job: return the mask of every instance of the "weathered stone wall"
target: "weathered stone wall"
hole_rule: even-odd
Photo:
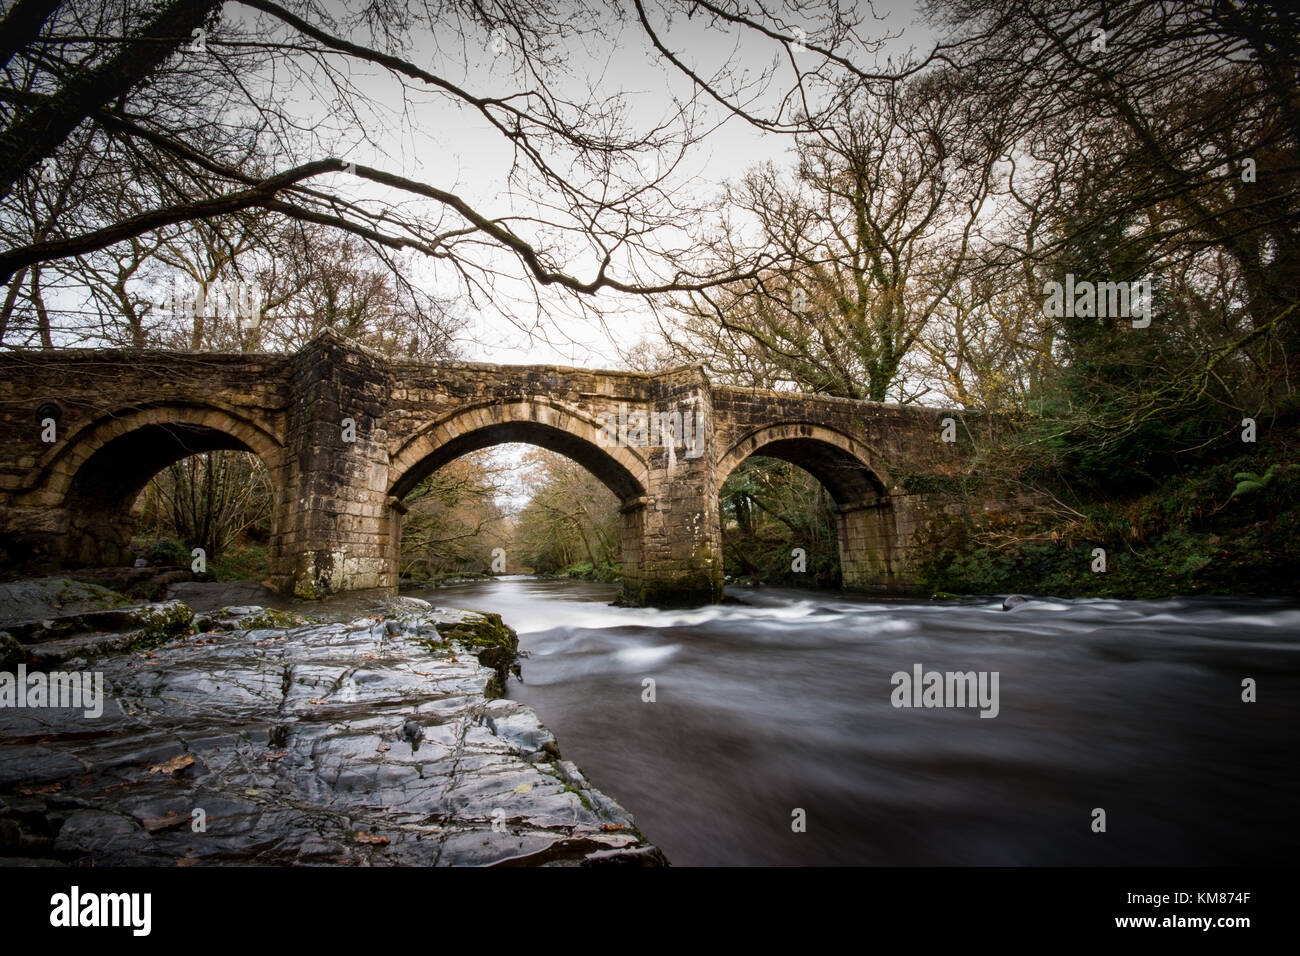
[[[907,493],[900,476],[950,472],[967,450],[939,439],[944,412],[781,392],[712,387],[698,366],[651,374],[558,368],[387,360],[325,332],[295,356],[88,351],[0,354],[0,541],[11,554],[41,551],[70,563],[101,563],[125,558],[131,503],[150,477],[172,461],[213,448],[241,448],[257,453],[268,466],[275,489],[270,584],[301,595],[396,585],[403,499],[424,476],[467,452],[505,442],[528,442],[568,455],[599,477],[622,501],[624,598],[634,603],[701,603],[721,599],[723,567],[718,495],[726,476],[751,453],[773,455],[804,467],[825,484],[840,510],[840,557],[846,586],[896,590],[908,587],[920,537],[943,501]],[[36,409],[49,401],[58,405],[56,442],[43,442]],[[651,420],[672,430],[666,437],[644,428]]]
[[[293,401],[286,358],[276,356],[74,350],[70,351],[0,354],[0,531],[7,551],[61,557],[74,564],[113,563],[124,560],[129,508],[138,492],[161,468],[192,453],[220,448],[241,448],[256,452],[268,466],[277,489],[284,487],[286,414]],[[273,532],[280,533],[287,512],[285,501],[278,500],[273,512]],[[56,420],[50,433],[42,421],[47,415]]]
[[[289,415],[288,432],[294,450],[288,471],[295,521],[289,522],[278,548],[293,560],[290,576],[272,574],[275,586],[303,597],[315,597],[337,591],[397,587],[397,531],[401,518],[387,505],[389,465],[388,436],[384,426],[389,413],[390,389],[387,370],[377,357],[347,347],[332,337],[322,337],[292,360],[295,401]]]
[[[925,529],[951,498],[908,494],[903,477],[914,474],[946,473],[959,467],[970,447],[963,430],[957,429],[957,442],[943,442],[944,419],[956,414],[943,410],[855,401],[832,397],[763,390],[715,387],[712,392],[717,421],[715,437],[719,451],[716,478],[719,487],[739,463],[753,453],[784,459],[808,470],[827,488],[835,502],[839,521],[840,566],[845,587],[868,590],[899,591],[911,588]]]

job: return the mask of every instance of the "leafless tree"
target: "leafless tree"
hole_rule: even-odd
[[[865,90],[843,100],[839,111],[796,138],[795,169],[787,176],[770,163],[752,170],[740,183],[727,188],[718,207],[723,222],[710,250],[716,261],[737,271],[766,252],[773,264],[757,277],[671,299],[668,323],[686,330],[664,330],[683,358],[705,355],[717,373],[746,384],[795,387],[847,397],[882,401],[898,387],[904,362],[969,267],[997,151],[974,141],[954,141],[972,104],[954,75],[936,72],[890,87],[878,95]]]
[[[575,293],[614,290],[653,292],[707,287],[723,277],[693,266],[689,257],[662,255],[666,243],[680,252],[686,202],[672,179],[681,156],[700,134],[695,101],[680,102],[663,117],[634,123],[624,96],[604,90],[577,98],[565,78],[572,45],[601,32],[611,17],[598,3],[451,0],[414,6],[386,2],[325,7],[317,2],[178,0],[148,6],[123,0],[78,0],[64,5],[18,0],[0,23],[0,200],[6,220],[30,219],[17,200],[44,170],[69,168],[76,143],[87,144],[105,176],[129,167],[133,177],[124,190],[139,210],[116,216],[84,195],[61,212],[56,233],[8,228],[9,246],[0,252],[0,279],[8,285],[24,270],[91,254],[187,223],[256,210],[349,233],[378,250],[420,252],[440,264],[465,296],[490,297],[503,275]],[[446,185],[409,176],[399,163],[353,162],[347,155],[382,155],[420,103],[450,104],[464,119],[494,133],[509,162],[497,208],[478,207]],[[395,108],[375,98],[362,74],[382,76]],[[324,113],[301,105],[314,98],[328,106]]]

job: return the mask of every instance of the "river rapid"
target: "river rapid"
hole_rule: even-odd
[[[889,601],[814,590],[728,588],[739,603],[684,610],[611,607],[617,585],[504,578],[408,593],[440,605],[498,612],[521,635],[523,681],[511,680],[507,695],[532,707],[592,782],[632,811],[641,830],[677,865],[865,864],[882,865],[1293,865],[1296,860],[1300,773],[1295,743],[1300,714],[1300,601],[1203,598],[1144,601],[1038,599],[1007,613],[994,598],[939,602]],[[899,677],[965,671],[997,676],[996,717],[991,706],[894,706],[922,702],[921,689],[901,688]],[[1256,703],[1243,702],[1243,680],[1255,681]]]

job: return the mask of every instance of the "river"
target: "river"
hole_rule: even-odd
[[[521,636],[523,682],[512,681],[507,694],[533,707],[592,782],[632,811],[641,830],[677,865],[829,864],[932,865],[1163,865],[1288,864],[1296,861],[1300,776],[1295,743],[1300,714],[1300,602],[1225,598],[1152,601],[1038,600],[1008,613],[993,598],[943,602],[892,601],[794,589],[728,589],[741,602],[685,611],[611,607],[616,585],[506,578],[412,593],[439,605],[497,611]],[[998,673],[997,716],[981,717],[979,707],[894,707],[892,675],[918,666],[925,671]],[[1257,703],[1242,702],[1245,678],[1256,681]]]

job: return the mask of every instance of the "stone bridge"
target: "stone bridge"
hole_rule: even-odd
[[[822,482],[836,503],[844,586],[897,592],[908,589],[922,531],[937,508],[933,495],[907,494],[900,474],[943,474],[959,464],[965,445],[941,441],[943,411],[711,385],[698,366],[651,374],[552,367],[388,360],[325,332],[296,355],[96,350],[4,353],[0,355],[0,542],[9,561],[42,559],[68,566],[130,563],[131,506],[150,479],[167,465],[197,452],[234,448],[257,454],[269,470],[274,496],[269,556],[271,587],[303,596],[396,585],[403,500],[423,477],[467,452],[506,442],[527,442],[564,454],[589,469],[621,499],[624,601],[646,604],[694,604],[720,600],[723,580],[719,491],[730,472],[751,454],[774,456],[803,467]]]

